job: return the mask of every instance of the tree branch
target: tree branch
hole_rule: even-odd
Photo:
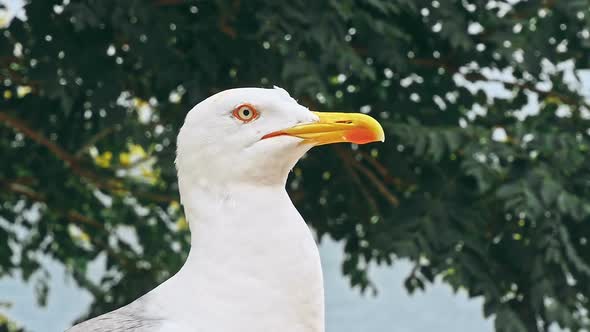
[[[239,11],[241,3],[240,0],[234,0],[231,5],[228,11],[222,13],[219,19],[219,27],[222,32],[234,40],[237,36],[237,32],[228,22],[234,19],[237,12]]]
[[[349,174],[353,181],[360,189],[363,195],[367,200],[372,210],[372,212],[380,215],[378,205],[375,200],[371,194],[366,188],[356,172],[349,162],[344,162],[343,164],[348,174]],[[338,154],[340,158],[344,160],[348,160],[345,154],[347,153],[340,148],[335,148],[336,153]]]
[[[121,180],[111,178],[107,178],[80,166],[79,159],[72,155],[40,133],[34,130],[22,121],[4,112],[0,111],[0,122],[22,133],[35,142],[45,147],[60,160],[61,160],[71,169],[73,173],[86,180],[98,188],[108,190],[112,192],[118,192],[125,189],[120,186]],[[144,198],[161,203],[167,203],[178,200],[174,197],[143,192],[134,192],[133,195],[137,197]]]
[[[350,165],[355,168],[369,179],[369,180],[389,203],[395,207],[399,206],[399,200],[395,195],[390,192],[386,185],[384,185],[380,179],[369,169],[356,160],[349,154],[343,151],[337,151],[342,148],[334,147],[339,156],[343,159],[344,162]]]
[[[170,6],[186,4],[186,1],[184,0],[155,0],[153,3],[154,5],[159,6]]]
[[[22,133],[30,139],[39,144],[46,147],[51,152],[58,158],[65,162],[65,163],[77,173],[82,173],[82,171],[78,164],[76,158],[72,156],[40,133],[35,131],[20,120],[9,115],[9,114],[0,111],[0,121]]]
[[[385,185],[367,168],[359,162],[354,162],[352,165],[356,168],[362,173],[374,184],[376,188],[391,205],[398,207],[399,205],[399,201],[397,197],[391,193]]]
[[[80,158],[85,151],[102,139],[112,133],[119,130],[119,126],[111,126],[113,127],[109,127],[105,128],[97,133],[93,136],[82,146],[76,151],[74,155],[76,158]]]
[[[364,151],[361,150],[360,153],[363,157],[365,161],[366,160],[376,169],[380,176],[382,176],[385,180],[385,181],[394,185],[399,189],[403,187],[403,181],[399,178],[392,176],[387,168],[376,159]]]
[[[28,187],[16,181],[8,181],[0,179],[0,185],[6,189],[10,191],[24,196],[33,201],[43,203],[47,202],[45,195],[40,194]],[[93,219],[85,216],[78,212],[74,210],[62,211],[53,209],[58,213],[64,216],[71,221],[78,223],[83,223],[100,229],[104,229],[104,225]]]
[[[7,181],[0,178],[0,185],[12,192],[23,195],[28,198],[36,202],[47,203],[45,195],[40,194],[16,181]],[[51,210],[59,215],[64,217],[68,220],[75,223],[88,225],[101,230],[102,231],[107,231],[103,224],[72,209],[66,211],[50,207]],[[119,262],[123,266],[131,267],[130,262],[127,258],[113,250],[110,246],[94,237],[91,241],[91,243],[98,246],[110,256]]]

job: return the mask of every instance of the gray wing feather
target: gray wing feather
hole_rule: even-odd
[[[154,317],[147,317],[144,313],[143,306],[133,303],[130,305],[102,315],[74,326],[65,332],[144,332],[155,331],[162,323],[162,319]]]

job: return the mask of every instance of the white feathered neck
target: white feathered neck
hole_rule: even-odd
[[[234,331],[253,332],[270,331],[297,332],[324,332],[324,317],[323,282],[318,251],[310,230],[292,204],[283,186],[256,186],[243,184],[220,190],[196,186],[183,192],[183,201],[192,232],[192,247],[186,263],[176,275],[149,294],[149,303],[155,304],[149,309],[157,311],[175,324],[190,327],[190,331],[225,332]]]

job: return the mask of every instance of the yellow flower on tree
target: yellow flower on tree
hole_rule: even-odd
[[[183,216],[181,216],[181,217],[177,219],[176,224],[178,231],[183,231],[187,230],[189,226],[187,221],[185,217]]]
[[[95,157],[94,160],[95,164],[103,168],[109,168],[111,164],[111,162],[113,155],[111,151],[106,151],[101,154]]]
[[[131,164],[131,157],[130,153],[124,152],[119,154],[119,163],[123,166],[127,167],[128,166]]]

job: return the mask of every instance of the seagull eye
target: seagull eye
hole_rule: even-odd
[[[237,119],[246,123],[256,119],[259,115],[259,114],[255,108],[251,105],[247,104],[242,104],[235,108],[232,114]]]

